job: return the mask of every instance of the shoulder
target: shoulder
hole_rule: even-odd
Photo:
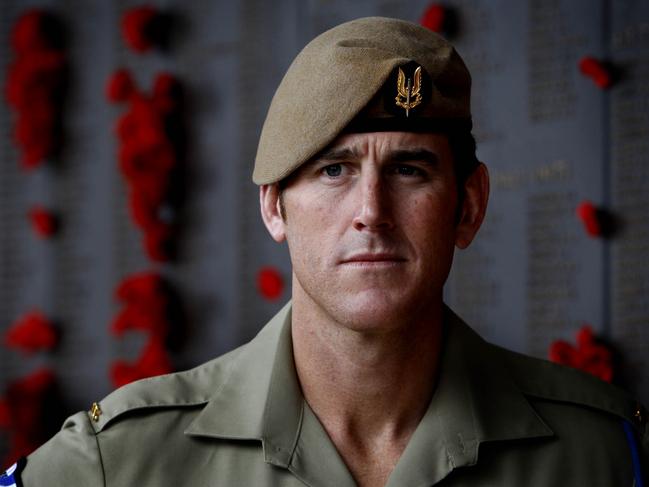
[[[153,411],[163,409],[185,409],[203,405],[207,403],[226,381],[233,361],[243,346],[224,355],[189,370],[140,380],[126,385],[116,390],[100,401],[94,404],[87,413],[91,424],[96,433],[100,433],[103,429],[116,420],[133,412]]]
[[[233,359],[239,354],[240,348],[204,364],[186,371],[140,380],[119,388],[87,410],[76,413],[68,418],[59,432],[27,458],[26,465],[21,475],[24,486],[41,485],[44,478],[50,479],[52,485],[103,485],[107,469],[115,476],[115,462],[120,459],[124,475],[131,473],[137,465],[127,468],[129,455],[141,455],[137,458],[146,458],[147,452],[163,453],[153,447],[162,443],[180,445],[183,440],[185,427],[226,381]],[[164,454],[173,455],[174,448],[169,448]]]
[[[499,356],[516,386],[532,403],[545,410],[576,410],[580,416],[587,417],[588,415],[605,419],[620,428],[620,421],[627,422],[635,428],[639,436],[645,444],[645,448],[649,448],[649,426],[647,422],[647,412],[643,405],[622,389],[584,372],[548,361],[514,352],[492,345],[493,352]]]
[[[119,388],[87,410],[76,413],[67,419],[58,433],[28,457],[24,471],[21,475],[24,486],[41,485],[42,478],[49,478],[56,485],[103,485],[104,473],[114,458],[139,452],[152,451],[151,446],[163,442],[169,443],[171,436],[177,442],[184,437],[182,433],[184,427],[196,412],[201,409],[226,381],[233,358],[238,354],[240,348],[195,368],[182,372],[140,380]]]

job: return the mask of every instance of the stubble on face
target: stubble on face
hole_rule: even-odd
[[[294,273],[293,282],[294,306],[309,308],[315,314],[357,331],[386,331],[426,316],[429,309],[440,308],[442,289],[453,258],[455,210],[457,195],[450,151],[445,137],[440,135],[382,132],[378,133],[345,135],[333,143],[326,154],[305,165],[289,182],[281,192],[280,201]]]

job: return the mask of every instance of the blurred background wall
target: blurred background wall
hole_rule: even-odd
[[[37,380],[17,388],[15,384],[39,371],[47,371],[58,383],[56,404],[42,401],[54,422],[104,396],[121,380],[145,371],[189,368],[249,340],[290,295],[290,268],[285,247],[275,244],[267,235],[258,213],[258,195],[250,177],[259,133],[271,96],[294,55],[314,36],[338,23],[362,16],[381,15],[416,21],[439,22],[468,64],[474,78],[473,111],[479,158],[488,164],[492,180],[490,211],[476,243],[458,255],[447,289],[447,302],[488,340],[519,351],[546,358],[552,341],[563,339],[575,344],[575,333],[586,324],[615,352],[616,381],[649,404],[649,4],[642,0],[458,0],[432,4],[424,0],[332,0],[150,1],[162,23],[153,47],[140,53],[126,42],[123,31],[124,15],[143,4],[131,1],[0,0],[0,81],[5,84],[18,55],[9,40],[16,21],[33,7],[53,14],[62,29],[66,87],[62,92],[60,152],[29,170],[15,139],[18,111],[3,98],[0,102],[0,331],[6,339],[0,350],[0,428],[0,456],[15,447],[14,403],[29,396]],[[124,145],[114,128],[132,106],[107,100],[107,86],[119,68],[128,70],[144,101],[152,99],[155,88],[164,91],[165,73],[182,87],[182,101],[173,106],[175,169],[168,175],[176,195],[158,209],[161,221],[171,223],[174,252],[156,257],[146,232],[133,218],[132,192],[119,160]],[[129,325],[122,335],[110,330],[129,304],[114,295],[124,281],[144,273],[158,275],[165,282],[163,309],[174,309],[163,335],[166,356],[151,352],[149,369],[141,359],[156,325]],[[24,351],[25,334],[32,337],[35,310],[57,331],[57,346],[33,345],[31,354]],[[46,208],[58,221],[58,229],[47,239],[47,220],[33,215],[34,207]],[[10,330],[20,345],[6,346]],[[130,286],[146,294],[145,281]],[[588,224],[593,237],[577,214],[578,207]]]

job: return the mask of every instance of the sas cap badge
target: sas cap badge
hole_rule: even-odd
[[[406,117],[408,117],[411,110],[421,104],[422,100],[421,88],[422,86],[422,70],[421,66],[417,66],[412,77],[408,77],[400,66],[398,70],[397,85],[397,95],[395,98],[395,102],[396,106],[404,109],[406,113]]]

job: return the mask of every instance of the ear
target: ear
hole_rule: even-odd
[[[456,229],[455,245],[460,249],[464,249],[468,247],[477,233],[484,219],[486,211],[489,194],[489,175],[486,167],[482,162],[467,179],[465,186],[465,194],[460,219]]]
[[[260,185],[259,191],[260,199],[260,208],[263,221],[272,238],[278,242],[284,241],[286,236],[285,231],[285,223],[281,213],[280,202],[280,192],[277,184]]]

